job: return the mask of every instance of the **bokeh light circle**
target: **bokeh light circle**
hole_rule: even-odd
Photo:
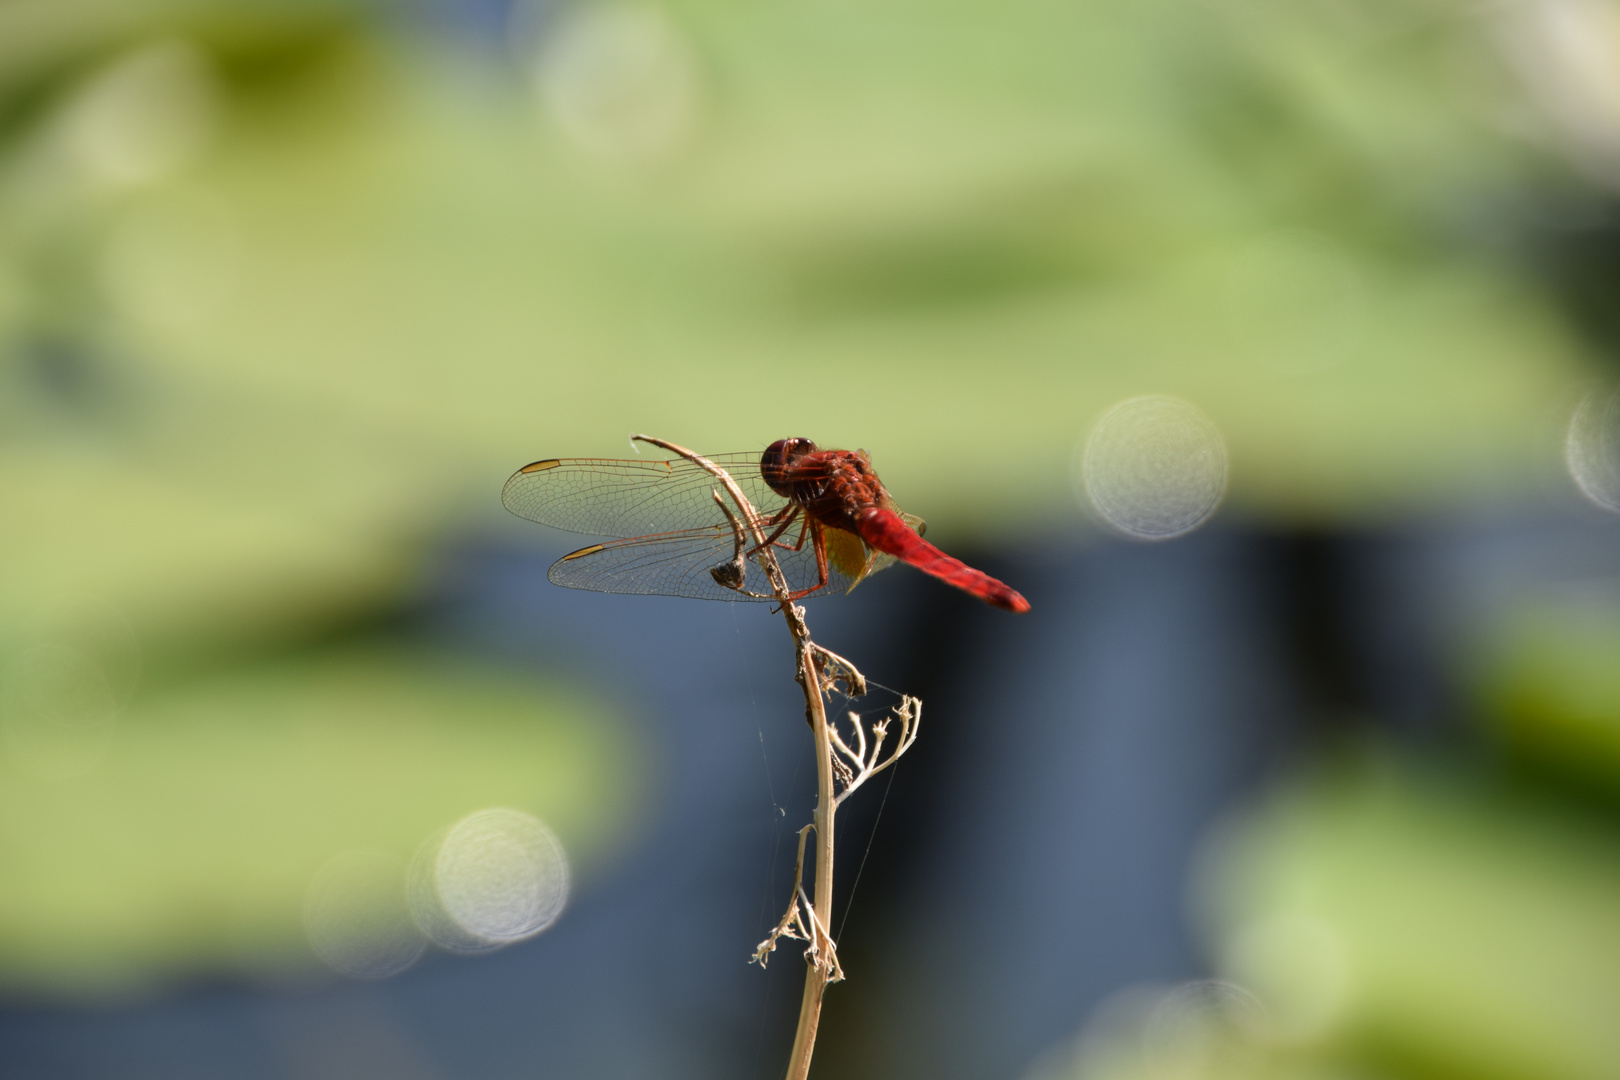
[[[566,903],[571,878],[565,850],[550,829],[532,815],[514,809],[494,808],[473,813],[424,843],[411,869],[410,900],[418,925],[441,946],[456,952],[483,952],[536,935],[555,923]]]
[[[197,156],[217,127],[220,105],[218,84],[204,50],[185,40],[161,40],[141,45],[91,76],[66,105],[57,125],[62,148],[87,178],[103,188],[128,188],[163,180]]]
[[[646,159],[664,156],[686,142],[697,122],[701,97],[697,63],[690,45],[664,12],[656,6],[631,2],[582,5],[563,16],[544,40],[535,61],[534,78],[541,101],[562,132],[582,149],[608,159]]]
[[[1259,999],[1246,988],[1227,980],[1193,980],[1170,988],[1154,1005],[1144,1023],[1143,1039],[1150,1056],[1166,1065],[1206,1061],[1218,1054],[1220,1044],[1235,1038],[1261,1038],[1269,1029],[1268,1012]]]
[[[426,937],[412,918],[406,897],[406,866],[403,860],[378,851],[358,849],[337,854],[316,872],[306,892],[304,919],[307,938],[317,957],[334,970],[354,978],[379,980],[409,968],[425,950]]]
[[[1094,1008],[1076,1040],[1056,1046],[1025,1076],[1025,1080],[1072,1080],[1101,1077],[1151,1077],[1161,1080],[1199,1080],[1217,1077],[1254,1077],[1266,1072],[1266,1050],[1270,1039],[1269,1013],[1258,997],[1241,985],[1224,980],[1195,980],[1171,986],[1149,983],[1128,986],[1108,996]]]
[[[1612,512],[1620,512],[1620,391],[1606,389],[1588,394],[1576,407],[1567,426],[1564,450],[1566,468],[1579,491],[1594,505]]]
[[[1357,992],[1350,950],[1337,926],[1319,917],[1302,911],[1273,913],[1240,928],[1229,944],[1221,965],[1257,993],[1267,1005],[1268,1032],[1279,1041],[1306,1043],[1325,1037],[1342,1023]]]
[[[1141,540],[1166,540],[1195,529],[1214,513],[1225,493],[1228,467],[1226,444],[1217,425],[1192,403],[1167,395],[1148,395],[1121,401],[1102,414],[1078,449],[1075,474],[1082,496],[1102,519],[1124,535]]]

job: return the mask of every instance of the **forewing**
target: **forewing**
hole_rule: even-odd
[[[523,467],[503,487],[502,503],[516,515],[548,526],[591,535],[633,538],[725,526],[725,517],[711,494],[723,485],[706,470],[685,459],[607,459],[567,458],[542,460]],[[708,459],[728,472],[761,515],[779,514],[786,501],[771,491],[760,476],[758,452],[713,455]]]
[[[711,570],[732,561],[735,551],[734,535],[728,525],[616,540],[583,548],[556,561],[547,573],[550,581],[563,587],[611,593],[666,595],[715,600],[774,601],[767,575],[756,557],[745,559],[744,592],[718,584]],[[816,586],[818,573],[812,545],[807,540],[798,551],[779,543],[774,549],[791,591],[797,592]],[[827,591],[844,591],[851,582],[845,574],[831,571]]]

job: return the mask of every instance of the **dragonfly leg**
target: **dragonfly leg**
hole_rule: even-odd
[[[751,557],[764,547],[773,546],[786,546],[777,544],[778,540],[800,515],[802,508],[794,504],[785,511],[785,516],[763,543],[757,545],[746,554]],[[803,541],[801,527],[801,538],[798,545],[788,550],[799,550]]]
[[[807,518],[807,524],[816,559],[818,574],[818,582],[810,587],[790,594],[790,599],[796,600],[825,588],[829,581],[829,567],[823,530],[819,523]],[[804,539],[803,531],[801,533],[801,547]]]
[[[777,544],[783,551],[805,551],[805,538],[810,530],[810,515],[806,515],[799,522],[799,538],[790,544]]]
[[[792,545],[782,544],[777,545],[785,550],[794,551],[796,552],[802,550],[806,541],[809,523],[809,519],[807,515],[801,522],[798,538]]]

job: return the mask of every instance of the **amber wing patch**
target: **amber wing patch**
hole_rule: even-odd
[[[830,566],[852,581],[851,588],[870,572],[870,560],[867,547],[860,537],[844,530],[826,526],[823,531],[825,546]]]

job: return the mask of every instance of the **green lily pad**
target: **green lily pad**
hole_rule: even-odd
[[[73,667],[51,669],[56,683],[30,683],[27,666],[8,665],[0,798],[0,985],[15,991],[78,993],[125,991],[199,974],[257,978],[315,968],[303,925],[306,895],[321,867],[355,849],[387,856],[402,868],[429,837],[480,808],[503,807],[530,813],[550,825],[576,869],[598,863],[630,821],[638,767],[622,730],[597,702],[565,686],[406,653],[351,649],[242,667],[145,693],[99,726],[85,722],[99,699],[71,680]]]

